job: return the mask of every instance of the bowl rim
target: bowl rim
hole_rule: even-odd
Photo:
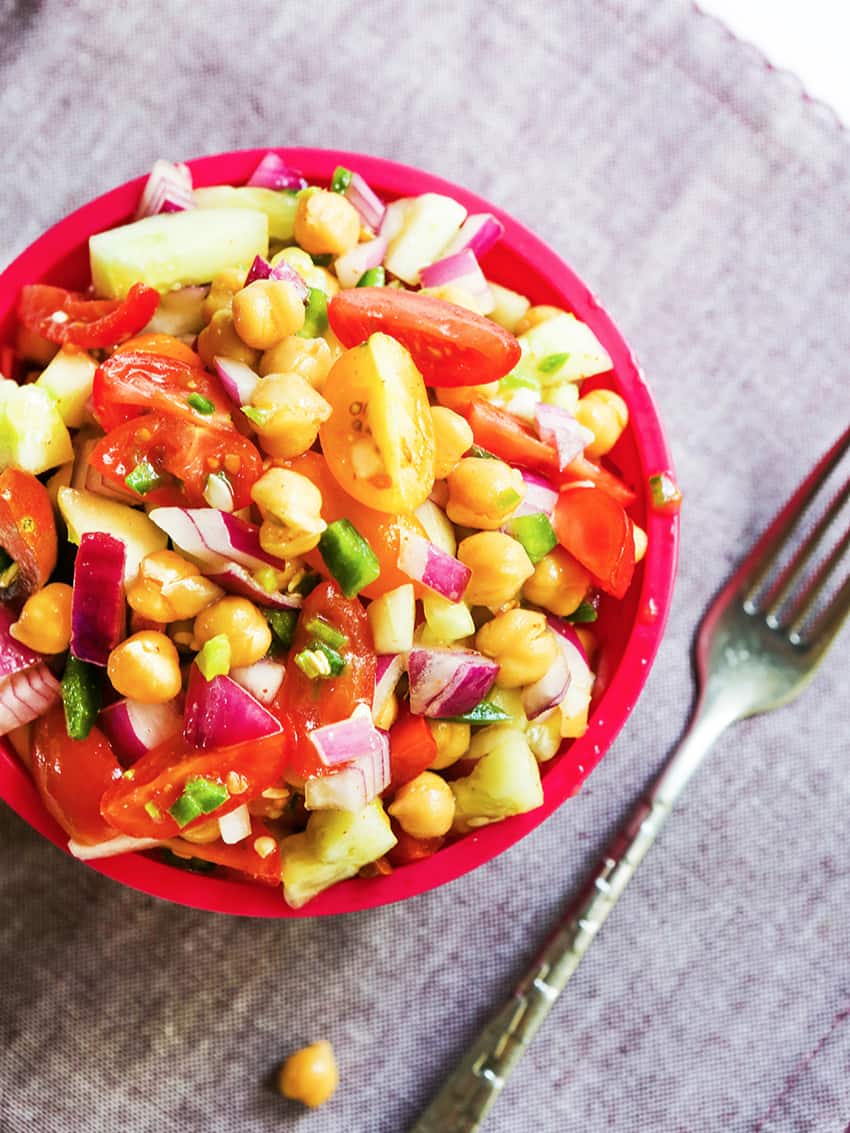
[[[356,878],[334,885],[301,908],[292,910],[283,900],[278,888],[184,872],[136,853],[84,863],[104,875],[153,896],[198,909],[234,915],[283,918],[321,916],[368,909],[402,900],[444,885],[500,855],[546,819],[578,789],[614,741],[634,707],[659,648],[670,607],[678,561],[679,516],[646,508],[648,545],[635,615],[619,664],[591,714],[586,733],[561,751],[543,775],[544,803],[535,810],[479,829],[431,857],[375,879]],[[242,184],[266,152],[275,152],[313,181],[328,180],[337,164],[352,167],[387,198],[433,192],[451,195],[472,212],[493,212],[506,227],[501,245],[512,257],[527,261],[544,280],[548,290],[592,329],[612,357],[614,371],[629,406],[631,420],[641,421],[633,436],[644,486],[652,474],[666,471],[674,475],[672,459],[656,407],[637,360],[610,316],[587,286],[551,247],[508,213],[477,194],[442,177],[390,159],[343,150],[308,147],[264,147],[203,156],[186,161],[197,185]],[[0,275],[0,324],[6,317],[22,284],[43,279],[91,234],[131,220],[146,173],[93,198],[52,226],[19,254]],[[0,742],[0,795],[25,821],[67,854],[67,836],[44,808],[29,775],[5,739]],[[577,768],[582,777],[578,787],[568,785]]]

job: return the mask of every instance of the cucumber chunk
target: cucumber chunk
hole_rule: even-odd
[[[541,805],[543,801],[542,785],[537,761],[523,733],[519,730],[498,726],[493,730],[493,742],[488,752],[481,756],[470,774],[451,783],[456,803],[454,829],[456,833],[465,833],[472,829],[512,816],[525,813]]]
[[[78,545],[83,534],[90,532],[105,532],[123,541],[125,548],[124,584],[135,578],[143,557],[167,548],[168,538],[142,511],[84,490],[62,487],[57,494],[58,507],[67,527],[69,541]]]
[[[79,428],[85,420],[86,403],[92,392],[93,379],[98,364],[85,352],[62,348],[53,358],[38,378],[35,384],[52,394],[65,425],[71,428]]]
[[[296,192],[287,190],[278,191],[266,188],[249,186],[236,187],[228,186],[216,186],[196,189],[193,195],[196,203],[200,209],[221,208],[235,208],[256,210],[265,213],[268,218],[268,233],[271,240],[284,242],[293,240],[295,219],[298,200]]]
[[[2,380],[0,384],[0,469],[12,465],[37,475],[73,459],[73,449],[69,433],[52,394],[34,384],[19,387],[14,381]]]

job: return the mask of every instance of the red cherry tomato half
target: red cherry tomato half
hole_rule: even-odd
[[[58,704],[35,724],[32,747],[32,766],[35,783],[47,810],[70,836],[83,843],[94,844],[115,837],[116,831],[101,815],[100,804],[104,792],[121,778],[121,768],[106,737],[95,726],[85,740],[73,740],[67,736],[63,707]]]
[[[26,329],[54,343],[71,345],[84,349],[108,348],[137,334],[151,319],[159,303],[159,295],[157,291],[141,283],[135,283],[124,300],[94,300],[62,288],[41,284],[26,285],[22,288],[17,310],[19,320]]]
[[[140,349],[129,351],[121,349],[100,364],[95,374],[92,395],[95,417],[106,432],[131,419],[149,411],[165,412],[212,429],[235,431],[230,416],[232,405],[214,377],[201,368],[199,362],[192,362],[184,357],[167,356],[155,351]]]
[[[255,881],[275,886],[280,884],[281,874],[280,853],[278,843],[261,818],[251,816],[251,835],[236,844],[227,844],[220,840],[201,844],[178,838],[171,839],[167,843],[169,849],[178,856],[199,859],[245,875]]]
[[[363,342],[374,332],[384,332],[406,347],[427,384],[433,386],[457,386],[485,384],[499,379],[511,370],[519,360],[521,351],[516,338],[497,324],[466,309],[428,295],[392,289],[363,287],[338,292],[330,302],[328,310],[330,325],[344,346],[351,347]]]
[[[405,832],[396,821],[392,819],[392,828],[397,840],[396,845],[388,852],[387,857],[392,866],[399,867],[432,856],[445,842],[445,837],[417,838]]]
[[[116,829],[133,837],[166,839],[181,835],[181,829],[168,811],[181,795],[188,781],[200,777],[225,786],[229,792],[227,800],[209,814],[202,815],[186,824],[183,830],[190,830],[213,818],[221,817],[261,794],[263,790],[279,783],[286,761],[287,738],[277,734],[265,738],[214,749],[200,750],[194,748],[180,735],[173,737],[144,755],[122,776],[105,790],[100,801],[100,810],[104,819]],[[239,792],[231,790],[233,779],[239,784]]]
[[[555,533],[561,545],[591,573],[595,582],[601,589],[617,598],[622,598],[629,586],[635,566],[633,524],[622,506],[600,487],[590,484],[579,483],[561,491],[555,510],[553,522]]]
[[[7,468],[0,475],[0,545],[18,565],[18,574],[9,590],[11,597],[19,594],[28,595],[45,585],[55,567],[57,559],[57,535],[53,509],[47,490],[37,478],[28,472],[14,468]]]
[[[397,721],[390,730],[391,781],[389,791],[394,792],[428,768],[437,756],[437,744],[425,718],[414,715],[405,707],[400,710]]]
[[[371,704],[374,689],[376,662],[368,620],[359,599],[345,599],[334,583],[326,582],[318,586],[305,600],[296,630],[285,679],[271,709],[294,734],[294,741],[289,756],[288,771],[294,778],[303,780],[312,775],[327,772],[309,736],[316,728],[348,718],[358,703]],[[306,626],[317,615],[346,635],[348,641],[338,649],[345,662],[345,668],[338,677],[309,679],[292,660],[299,651],[309,645],[312,637]]]
[[[233,492],[235,511],[250,505],[250,488],[262,473],[262,458],[252,443],[238,433],[209,429],[163,413],[151,413],[126,422],[111,431],[96,444],[90,456],[90,464],[110,483],[127,492],[126,478],[139,467],[150,466],[156,478],[149,490],[139,491],[140,499],[158,506],[177,506],[200,507],[206,505],[204,493],[208,476],[212,473],[225,475]]]

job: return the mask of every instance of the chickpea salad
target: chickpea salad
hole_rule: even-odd
[[[279,885],[295,909],[339,881],[400,870],[478,827],[532,810],[542,804],[541,766],[587,727],[598,598],[623,598],[647,540],[629,514],[634,492],[603,462],[629,421],[625,402],[604,384],[612,362],[590,329],[567,311],[539,305],[487,278],[480,264],[504,231],[499,220],[436,192],[384,202],[355,170],[337,168],[329,185],[312,185],[270,150],[245,185],[196,188],[186,165],[156,162],[131,222],[90,237],[91,288],[83,293],[39,283],[21,288],[16,345],[0,354],[0,725],[29,771],[47,810],[68,834],[70,851],[83,860],[143,850],[181,867]],[[661,479],[651,486],[657,507],[676,506],[675,491]]]

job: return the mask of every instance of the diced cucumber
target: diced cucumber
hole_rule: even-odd
[[[421,523],[430,542],[446,553],[454,557],[457,549],[457,544],[455,530],[444,510],[431,500],[427,498],[416,510],[415,514]]]
[[[205,287],[197,285],[184,287],[164,294],[153,317],[144,330],[149,333],[158,333],[171,335],[176,337],[196,335],[203,329],[202,303],[208,291]]]
[[[155,215],[92,236],[89,241],[92,280],[97,294],[108,297],[125,297],[133,283],[140,281],[163,292],[185,285],[207,283],[223,269],[243,266],[247,269],[257,255],[268,256],[268,221],[265,213],[254,209],[232,208],[204,208]]]
[[[580,395],[579,387],[575,382],[567,381],[560,385],[547,387],[543,392],[543,402],[562,408],[573,415],[577,407]]]
[[[386,592],[373,600],[370,604],[367,611],[375,649],[378,654],[391,654],[405,652],[412,648],[415,622],[415,600],[413,584],[408,583]]]
[[[48,391],[35,384],[19,386],[13,381],[3,380],[0,384],[0,467],[15,466],[37,475],[73,459],[73,449],[69,433],[53,397]]]
[[[561,313],[543,321],[517,337],[524,354],[519,369],[537,369],[542,386],[556,385],[565,381],[576,381],[610,370],[612,363],[610,357],[589,327],[568,313]],[[551,364],[559,356],[564,356],[559,365]]]
[[[466,217],[467,211],[460,203],[449,197],[435,193],[427,193],[413,199],[406,209],[401,229],[390,242],[384,258],[384,265],[387,270],[410,285],[418,282],[420,270],[434,261],[443,249],[455,235]]]
[[[415,198],[400,198],[387,204],[385,216],[381,224],[380,234],[387,240],[388,244],[400,233],[407,219]]]
[[[236,208],[256,210],[265,213],[268,219],[268,234],[270,239],[283,242],[293,240],[298,197],[296,192],[288,190],[279,191],[260,187],[245,186],[241,187],[216,186],[196,189],[193,195],[198,207],[204,209]]]
[[[48,390],[54,397],[60,414],[66,426],[70,428],[79,428],[85,419],[85,408],[92,391],[92,386],[97,364],[87,353],[80,351],[73,351],[63,348],[53,358],[36,381],[36,385]]]
[[[529,722],[525,735],[530,748],[539,762],[545,762],[554,757],[560,748],[562,739],[561,733],[562,717],[560,709],[557,708],[540,719]]]
[[[480,758],[469,775],[454,781],[450,785],[455,797],[456,809],[453,829],[459,833],[535,809],[543,803],[543,793],[538,764],[522,732],[505,727],[495,739],[492,748]]]
[[[144,512],[87,491],[64,487],[58,490],[58,507],[67,527],[69,540],[78,545],[83,534],[90,532],[105,532],[124,542],[126,553],[124,571],[125,585],[135,577],[142,559],[148,555],[167,548],[168,536],[156,526]]]
[[[493,297],[494,305],[488,317],[512,333],[514,333],[518,324],[530,306],[530,301],[524,296],[518,293],[488,280]]]
[[[423,599],[423,609],[428,629],[427,641],[442,645],[451,644],[475,633],[475,625],[469,607],[463,602],[452,602],[436,594],[427,594]]]
[[[339,811],[316,811],[311,814],[305,832],[284,838],[281,844],[281,873],[285,899],[290,907],[298,908],[333,884],[354,876],[364,866],[385,854],[397,843],[380,800],[376,799],[358,814]]]

